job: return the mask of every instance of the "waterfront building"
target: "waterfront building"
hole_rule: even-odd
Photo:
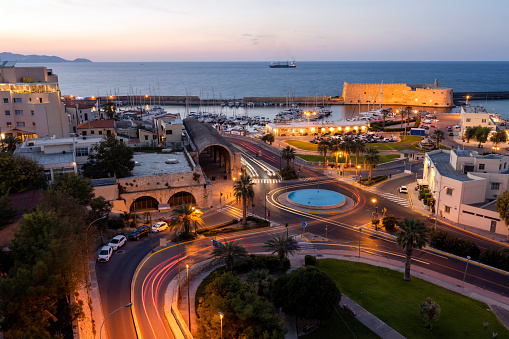
[[[45,67],[15,67],[15,62],[0,62],[0,132],[5,136],[10,134],[21,139],[43,137],[69,137],[70,133],[68,116],[60,99],[60,92],[57,75],[53,74],[52,70]]]
[[[182,120],[179,114],[166,113],[158,116],[155,116],[153,120],[154,126],[158,136],[159,143],[164,146],[171,146],[175,148],[181,148],[183,140],[186,136],[184,132],[184,125]]]
[[[339,121],[315,121],[307,122],[285,123],[270,123],[266,125],[266,132],[278,136],[295,136],[308,134],[308,136],[316,133],[320,134],[348,133],[367,132],[369,126],[366,121],[350,121],[343,120]]]
[[[77,134],[81,136],[109,136],[115,134],[115,120],[111,119],[112,120],[94,120],[81,123],[77,127]]]
[[[507,226],[495,208],[495,199],[509,188],[509,157],[497,154],[479,155],[477,151],[457,150],[438,150],[426,153],[425,157],[422,183],[428,184],[436,203],[438,215],[453,222],[463,224],[499,234],[508,235]]]
[[[461,133],[462,136],[468,127],[477,127],[475,126],[488,127],[491,131],[495,131],[497,128],[497,123],[504,121],[496,114],[488,113],[484,107],[480,107],[462,106],[460,109],[460,120],[459,124]]]
[[[360,84],[344,83],[342,96],[344,100],[344,104],[352,104],[377,105],[424,107],[454,107],[453,96],[453,88],[448,88],[440,87],[436,79],[434,84],[376,84]]]

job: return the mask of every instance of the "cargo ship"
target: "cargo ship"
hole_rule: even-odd
[[[295,62],[295,60],[292,60],[292,62],[271,62],[269,65],[270,68],[294,68],[296,67]]]

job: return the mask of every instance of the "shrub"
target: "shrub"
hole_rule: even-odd
[[[187,233],[182,233],[179,233],[179,235],[170,239],[174,243],[178,242],[185,241],[193,240],[197,238],[197,234],[193,232]]]
[[[387,215],[389,216],[385,216],[382,220],[382,224],[387,231],[389,231],[394,230],[397,223],[397,219],[396,217],[392,215]]]
[[[296,179],[298,176],[294,168],[290,166],[286,166],[279,172],[283,180],[289,180]]]
[[[370,186],[374,184],[382,181],[387,179],[388,177],[387,175],[384,175],[380,176],[372,177],[370,182],[369,178],[361,179],[358,181],[357,182],[365,186]]]
[[[269,273],[273,273],[279,271],[279,261],[278,257],[274,256],[258,256],[252,255],[250,259],[240,260],[235,262],[234,265],[233,270],[239,273],[245,273],[249,272],[254,269],[265,269],[269,270]],[[284,264],[284,269],[287,270],[290,268],[290,260],[286,257]]]
[[[316,266],[318,262],[317,261],[316,257],[312,255],[305,255],[305,265],[308,266]]]
[[[451,235],[447,232],[439,229],[431,231],[430,236],[430,246],[443,251],[456,255],[463,257],[471,256],[472,260],[477,260],[480,255],[480,249],[473,241],[456,237]]]
[[[494,267],[507,271],[509,271],[509,252],[505,249],[500,250],[495,248],[490,248],[483,250],[480,256],[480,261],[485,264]]]

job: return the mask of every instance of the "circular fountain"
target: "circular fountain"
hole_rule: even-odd
[[[286,197],[287,200],[290,204],[308,209],[323,210],[337,209],[343,206],[346,202],[345,196],[337,192],[321,189],[301,189],[289,193]]]

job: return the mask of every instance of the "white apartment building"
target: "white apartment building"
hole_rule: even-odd
[[[72,102],[74,103],[65,104],[65,110],[68,115],[69,119],[70,131],[72,133],[78,133],[77,126],[85,122],[93,120],[98,120],[99,116],[98,112],[95,108],[95,106],[78,103]]]
[[[53,74],[52,70],[44,67],[14,67],[15,62],[0,62],[0,132],[4,135],[11,134],[21,139],[43,137],[66,137],[70,136],[68,117],[61,102],[57,75]]]
[[[438,150],[426,153],[424,162],[423,181],[428,184],[436,202],[436,206],[438,215],[454,222],[463,224],[499,234],[508,235],[508,228],[494,207],[495,199],[509,188],[509,157],[497,154],[479,155],[477,151],[455,150]]]
[[[181,147],[183,140],[186,136],[184,132],[184,127],[183,122],[179,114],[172,114],[169,113],[154,117],[153,122],[154,122],[154,126],[157,132],[159,142],[165,146]]]
[[[499,122],[499,118],[497,114],[488,113],[484,107],[462,106],[460,109],[460,121],[459,123],[462,135],[468,127],[477,127],[475,126],[488,127],[491,131],[495,131],[497,128],[497,122]]]
[[[36,161],[44,167],[47,180],[51,183],[56,175],[62,173],[76,173],[87,160],[92,147],[98,144],[103,140],[104,136],[81,136],[79,137],[55,138],[26,138],[23,143],[18,146],[15,152],[16,155],[21,155],[32,159]]]

